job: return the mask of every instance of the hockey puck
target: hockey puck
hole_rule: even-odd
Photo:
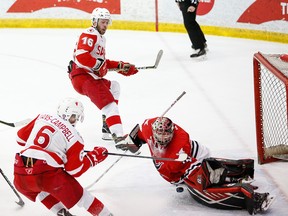
[[[176,190],[179,194],[180,193],[184,191],[184,188],[182,187],[177,187]]]

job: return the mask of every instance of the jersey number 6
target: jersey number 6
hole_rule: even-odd
[[[50,138],[51,140],[50,136],[55,132],[55,129],[53,127],[49,126],[43,126],[38,132],[36,135],[35,139],[34,140],[34,145],[35,145],[39,146],[44,149],[50,144]]]

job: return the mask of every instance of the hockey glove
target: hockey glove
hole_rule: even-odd
[[[89,160],[91,164],[91,168],[92,167],[96,165],[106,159],[108,155],[108,150],[104,147],[94,147],[93,151],[88,152],[86,155]]]
[[[95,74],[100,77],[104,77],[107,73],[108,72],[106,60],[98,58],[96,61],[96,64],[92,69],[94,73]]]
[[[119,69],[117,72],[125,76],[128,76],[136,74],[138,71],[137,67],[136,69],[135,66],[135,65],[128,63],[120,61],[119,61],[118,65],[118,69]]]

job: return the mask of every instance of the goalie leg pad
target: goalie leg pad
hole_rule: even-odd
[[[244,209],[246,208],[246,204],[245,195],[241,192],[241,188],[239,185],[235,185],[231,186],[224,185],[222,186],[218,186],[210,188],[208,188],[202,191],[196,189],[188,186],[188,190],[193,198],[198,202],[202,204],[211,208],[230,210],[237,210]],[[215,196],[216,193],[219,196]],[[221,197],[221,199],[218,198]]]
[[[208,159],[204,159],[202,163],[201,168],[203,171],[203,173],[204,181],[202,181],[203,185],[202,184],[203,188],[204,189],[212,185],[220,185],[225,183],[225,181],[227,174],[227,169],[225,169],[221,163],[213,158],[206,158]]]
[[[217,158],[212,158],[215,160],[221,163],[222,166],[226,169],[227,169],[227,177],[231,177],[235,179],[245,178],[249,176],[249,177],[253,179],[254,177],[254,160],[252,159],[242,159],[236,160]]]
[[[184,181],[187,186],[192,187],[197,190],[202,191],[211,186],[216,185],[220,185],[225,183],[225,180],[227,172],[221,165],[219,162],[211,160],[208,158],[209,159],[204,159],[200,166],[194,169],[192,173],[185,178]]]
[[[194,187],[196,186],[199,190],[203,190],[211,186],[220,185],[231,182],[230,178],[231,179],[236,179],[236,180],[247,177],[248,174],[252,179],[254,175],[254,161],[250,159],[244,160],[238,160],[220,159],[211,157],[211,158],[204,159],[199,170],[192,175],[189,175],[188,179],[187,179],[186,183],[189,182],[188,185],[192,183]],[[234,181],[237,182],[239,181]]]

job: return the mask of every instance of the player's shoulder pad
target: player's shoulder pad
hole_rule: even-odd
[[[91,27],[87,28],[85,31],[84,29],[84,33],[94,35],[98,35],[99,33],[94,27]]]

